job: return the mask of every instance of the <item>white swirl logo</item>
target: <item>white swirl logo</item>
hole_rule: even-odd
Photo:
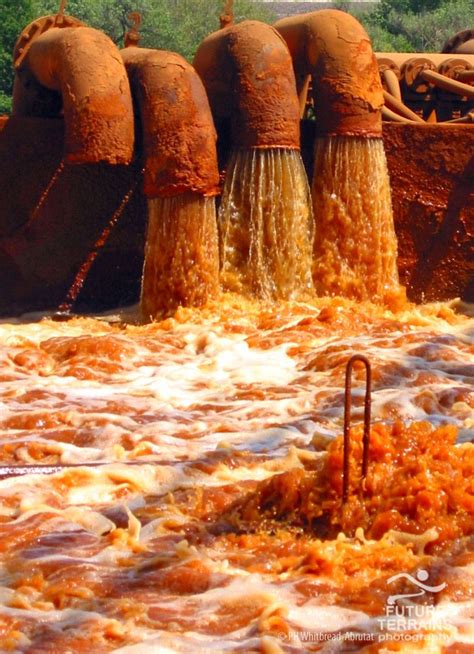
[[[403,577],[408,580],[420,590],[418,592],[392,595],[388,596],[387,603],[389,605],[395,605],[397,601],[409,599],[416,597],[423,596],[426,592],[435,593],[441,592],[448,585],[444,582],[436,586],[429,586],[424,583],[429,579],[429,574],[425,569],[421,569],[416,572],[416,577],[404,572],[391,577],[387,581],[388,585]]]

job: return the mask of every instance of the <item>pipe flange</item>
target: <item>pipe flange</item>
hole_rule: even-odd
[[[438,70],[439,73],[447,77],[452,79],[456,79],[459,73],[472,68],[471,64],[465,60],[458,58],[451,58],[442,62],[439,67]]]
[[[430,89],[431,85],[422,79],[419,75],[425,70],[429,70],[436,71],[436,66],[430,59],[423,57],[413,57],[405,62],[402,68],[402,77],[407,87],[412,91],[422,94],[426,94]]]
[[[400,81],[402,76],[399,66],[392,60],[388,58],[384,57],[379,57],[381,58],[377,58],[377,62],[379,69],[380,75],[387,70],[392,70]]]
[[[52,28],[61,28],[86,26],[83,22],[73,17],[59,13],[59,14],[44,16],[35,20],[25,27],[18,38],[15,44],[13,54],[13,62],[15,70],[19,68],[31,45],[37,38]]]
[[[472,41],[472,45],[473,47],[472,51],[474,54],[474,29],[468,29],[463,31],[459,32],[446,42],[443,48],[442,53],[455,53],[464,45]],[[468,54],[472,50],[470,48],[466,48],[466,50],[464,50],[464,54]]]

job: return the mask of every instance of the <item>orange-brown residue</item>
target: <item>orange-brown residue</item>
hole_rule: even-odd
[[[316,228],[314,248],[313,278],[317,293],[321,295],[340,295],[362,301],[384,302],[395,308],[403,303],[404,291],[399,285],[397,265],[397,242],[393,221],[389,178],[382,140],[347,137],[327,137],[317,139],[315,149],[315,168],[312,189]]]
[[[233,509],[232,523],[242,529],[257,525],[271,525],[276,521],[304,528],[323,537],[333,538],[341,531],[352,536],[358,528],[362,528],[368,538],[379,539],[390,530],[412,534],[422,534],[435,527],[438,536],[433,538],[433,551],[441,550],[454,540],[474,533],[474,487],[472,481],[474,470],[473,445],[455,446],[457,431],[452,425],[434,429],[427,421],[405,425],[400,421],[393,424],[378,423],[372,426],[368,474],[364,483],[360,484],[360,469],[362,454],[362,428],[358,427],[351,431],[353,454],[350,463],[352,481],[348,502],[342,509],[343,438],[339,437],[329,445],[327,459],[318,461],[312,470],[295,468],[262,483]]]
[[[369,471],[365,482],[363,496],[357,493],[356,483],[362,448],[362,434],[358,427],[351,436],[355,455],[351,461],[351,473],[354,479],[352,491],[348,506],[343,510],[341,527],[348,533],[353,532],[356,527],[363,527],[368,537],[379,538],[390,529],[420,535],[434,526],[439,534],[434,547],[439,547],[451,541],[474,532],[474,487],[473,483],[474,467],[473,445],[456,446],[457,428],[448,425],[435,429],[427,422],[414,423],[407,426],[400,422],[390,425],[379,423],[374,425],[371,434]],[[330,445],[327,469],[329,477],[329,487],[338,494],[341,488],[342,445],[339,437]]]
[[[220,648],[224,635],[234,651],[253,652],[297,632],[307,631],[316,641],[311,651],[320,651],[319,634],[343,641],[352,629],[378,647],[378,625],[392,593],[408,593],[414,588],[406,578],[390,581],[393,576],[427,570],[430,584],[447,586],[438,594],[419,598],[420,605],[432,602],[448,615],[451,652],[458,651],[456,642],[466,640],[465,617],[473,598],[473,551],[472,526],[472,444],[454,446],[454,428],[374,423],[365,496],[357,497],[361,450],[361,429],[353,430],[351,493],[345,514],[341,516],[342,443],[329,436],[341,432],[345,364],[355,350],[365,352],[373,364],[373,421],[423,415],[432,422],[448,421],[460,426],[460,438],[468,436],[474,398],[469,382],[473,358],[468,321],[447,306],[419,307],[394,315],[379,306],[336,298],[318,298],[311,302],[267,304],[233,295],[200,309],[182,309],[160,323],[135,325],[76,317],[69,322],[3,323],[0,327],[1,429],[0,457],[12,466],[35,464],[35,473],[0,482],[0,545],[3,581],[0,620],[1,645],[14,651],[107,652],[135,643],[140,647],[165,642],[168,649],[200,654],[204,647]],[[50,476],[36,474],[40,465],[51,462],[70,467]],[[446,643],[430,630],[425,641],[437,649]],[[354,416],[360,413],[363,397],[354,392]],[[374,541],[353,533],[359,525]],[[407,634],[394,632],[396,644]]]
[[[176,197],[166,198],[158,198],[149,201],[149,220],[142,285],[141,302],[141,315],[145,320],[155,318],[174,310],[179,306],[201,306],[218,293],[218,241],[214,198],[207,198],[198,194],[186,193]]]
[[[219,213],[221,236],[221,277],[224,288],[266,299],[294,298],[310,293],[313,289],[311,274],[311,248],[313,228],[310,194],[304,169],[299,153],[293,150],[272,149],[268,150],[237,150],[231,158]]]

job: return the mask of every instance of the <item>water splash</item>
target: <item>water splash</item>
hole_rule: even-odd
[[[313,279],[318,295],[340,295],[360,301],[369,300],[374,302],[394,304],[403,302],[404,290],[399,284],[397,265],[397,242],[393,220],[390,183],[382,139],[343,137],[326,137],[315,140],[315,167],[312,190],[316,227],[314,250]]]
[[[303,296],[313,291],[311,272],[313,221],[310,193],[305,171],[299,152],[293,150],[277,149],[262,150],[254,149],[233,152],[229,164],[219,214],[221,263],[221,280],[225,289],[240,293],[251,294],[264,299],[292,299]]]
[[[217,295],[219,289],[218,272],[218,244],[215,199],[192,193],[186,193],[176,197],[151,199],[148,203],[149,217],[141,297],[141,314],[143,319],[147,320],[170,313],[180,306],[202,306],[211,298]]]

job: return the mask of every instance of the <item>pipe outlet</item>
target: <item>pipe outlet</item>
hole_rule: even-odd
[[[13,115],[28,117],[54,117],[64,113],[66,162],[76,164],[106,162],[112,164],[127,164],[132,160],[134,139],[133,109],[128,79],[119,51],[112,41],[100,31],[80,25],[70,27],[53,27],[33,38],[26,52],[22,50],[20,60],[17,64],[14,88]]]
[[[347,13],[336,10],[321,10],[276,21],[275,27],[285,40],[292,56],[299,93],[303,92],[304,81],[310,74],[313,79],[313,96],[318,124],[318,130],[321,135],[370,136],[381,136],[382,128],[381,111],[384,103],[383,92],[377,64],[368,35],[358,21]]]
[[[148,197],[170,197],[191,191],[208,197],[219,193],[219,179],[216,148],[216,133],[209,104],[203,84],[193,67],[180,55],[165,51],[130,47],[120,51],[130,80],[137,113],[141,123],[145,163],[144,190]]]
[[[233,146],[244,149],[255,148],[280,148],[299,149],[299,107],[291,58],[285,43],[273,27],[257,21],[244,21],[238,24],[233,24],[208,36],[199,47],[195,56],[194,65],[204,83],[215,120],[231,119]]]

